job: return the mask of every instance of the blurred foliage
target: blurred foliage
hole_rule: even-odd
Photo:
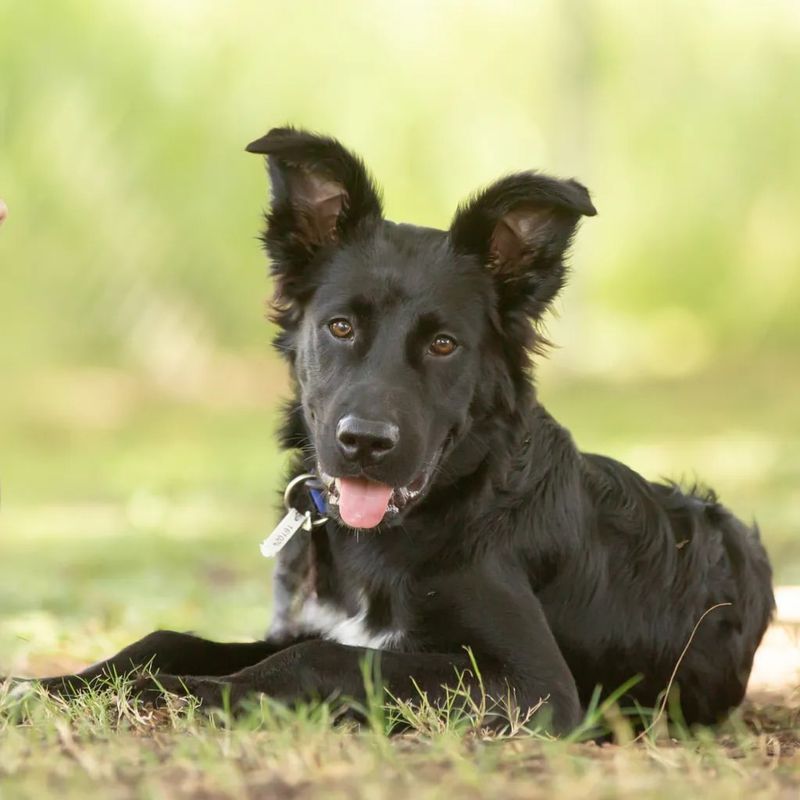
[[[362,154],[384,185],[389,216],[445,227],[457,203],[478,186],[510,170],[534,167],[581,178],[593,191],[601,215],[584,226],[575,258],[576,274],[564,317],[581,332],[583,344],[567,357],[579,368],[680,372],[702,367],[721,353],[792,347],[800,342],[795,310],[800,300],[800,155],[800,104],[794,101],[800,76],[800,11],[794,0],[772,0],[757,4],[683,0],[648,6],[624,0],[509,2],[300,2],[155,0],[0,2],[0,188],[12,211],[1,241],[3,360],[27,367],[33,360],[141,363],[167,372],[210,347],[261,349],[266,336],[257,299],[265,293],[260,252],[253,242],[266,192],[260,164],[242,148],[272,125],[288,121],[335,134]]]
[[[193,547],[243,566],[263,530],[281,466],[270,437],[272,416],[285,386],[284,370],[269,353],[264,260],[256,240],[267,195],[262,163],[242,149],[271,126],[289,122],[336,135],[363,156],[385,189],[388,216],[444,228],[460,200],[505,172],[533,167],[584,181],[601,213],[585,223],[576,243],[573,279],[549,328],[560,349],[542,368],[543,397],[583,445],[623,458],[649,476],[705,477],[741,514],[760,518],[782,580],[799,580],[800,302],[800,6],[793,0],[768,0],[759,4],[706,0],[645,4],[624,0],[271,2],[263,0],[116,0],[112,2],[0,0],[0,192],[11,212],[0,234],[0,463],[4,505],[0,525],[0,602],[16,614],[1,641],[18,636],[26,602],[63,614],[77,581],[87,589],[74,603],[108,606],[128,564],[137,576],[150,560],[164,565],[163,584],[131,583],[131,597],[150,586],[150,599],[184,591],[196,558],[182,562],[180,542],[195,536]],[[255,561],[226,621],[234,625],[263,565]],[[195,625],[194,613],[178,611],[172,625]],[[30,575],[25,603],[11,581]],[[99,573],[115,576],[113,593]]]

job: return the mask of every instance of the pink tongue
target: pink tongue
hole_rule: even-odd
[[[372,528],[378,525],[386,513],[389,501],[393,491],[392,487],[360,478],[336,478],[339,494],[339,512],[342,519],[348,526],[355,528]]]

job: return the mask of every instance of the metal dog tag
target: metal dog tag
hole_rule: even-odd
[[[260,553],[267,558],[274,557],[301,528],[309,532],[312,527],[311,512],[302,513],[291,507],[288,512],[282,519],[271,533],[260,545]]]

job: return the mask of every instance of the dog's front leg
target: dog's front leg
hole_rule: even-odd
[[[241,643],[222,643],[210,641],[190,634],[166,630],[159,630],[147,635],[110,658],[95,664],[76,674],[34,679],[50,693],[62,696],[70,696],[102,680],[124,675],[146,669],[151,672],[184,675],[225,676],[259,662],[295,642],[260,641]]]
[[[252,666],[230,675],[221,677],[207,676],[160,675],[139,680],[133,690],[140,692],[142,700],[160,702],[163,692],[199,698],[205,706],[221,707],[227,702],[234,706],[259,693],[290,705],[300,701],[346,698],[362,702],[367,700],[364,679],[365,662],[371,660],[385,690],[394,698],[419,701],[421,691],[436,705],[445,699],[446,687],[457,687],[460,673],[470,673],[465,686],[475,692],[475,699],[479,701],[479,688],[471,672],[471,659],[466,652],[454,653],[410,653],[378,650],[344,645],[332,641],[312,640],[292,646]]]
[[[159,680],[166,691],[195,695],[206,704],[220,706],[227,700],[233,706],[258,692],[287,703],[343,696],[365,701],[363,662],[367,656],[377,659],[381,682],[391,697],[412,702],[419,700],[421,690],[434,705],[445,700],[450,690],[468,690],[477,701],[483,692],[497,701],[511,695],[521,715],[541,707],[540,719],[547,719],[555,732],[567,732],[580,722],[581,710],[575,682],[559,650],[539,604],[523,577],[510,572],[491,575],[461,572],[427,581],[414,593],[414,626],[407,633],[406,651],[377,651],[320,640],[308,641],[289,647],[257,664],[222,678],[165,676]],[[151,698],[158,695],[159,686],[153,683],[139,686]],[[480,682],[473,671],[473,656],[480,672]],[[470,647],[472,658],[463,648]]]

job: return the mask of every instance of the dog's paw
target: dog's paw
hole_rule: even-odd
[[[152,706],[158,708],[166,705],[170,697],[185,698],[191,696],[191,691],[186,684],[187,679],[182,679],[176,676],[160,674],[155,676],[147,675],[142,675],[136,678],[131,685],[130,696],[139,703]]]
[[[36,694],[37,686],[37,682],[32,680],[9,678],[0,678],[0,689],[4,690],[2,697],[3,701],[9,704],[13,704],[18,703]]]
[[[204,708],[224,707],[230,692],[229,684],[209,678],[202,678],[187,676],[177,676],[162,674],[158,674],[154,676],[142,675],[136,679],[131,688],[131,696],[141,703],[159,707],[165,706],[170,698],[195,698]]]

